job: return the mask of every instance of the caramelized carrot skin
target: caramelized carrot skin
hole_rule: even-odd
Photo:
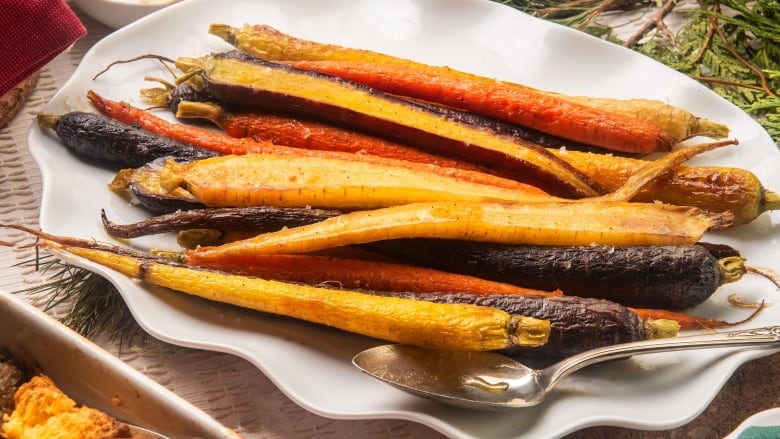
[[[374,63],[343,61],[292,61],[287,64],[303,69],[328,74],[366,85],[389,93],[421,99],[471,111],[486,116],[530,127],[547,133],[587,144],[599,146],[613,150],[632,153],[651,153],[671,150],[674,140],[658,127],[620,114],[606,112],[546,93],[529,88],[461,73],[445,67],[440,67],[391,63]]]

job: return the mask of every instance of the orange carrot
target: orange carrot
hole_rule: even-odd
[[[224,154],[234,154],[259,153],[334,158],[396,166],[419,170],[475,183],[511,189],[536,194],[545,194],[542,190],[534,186],[482,172],[423,163],[417,163],[405,160],[337,151],[310,150],[281,145],[266,141],[258,141],[251,138],[235,138],[224,134],[185,124],[172,123],[153,114],[124,102],[110,100],[102,97],[93,91],[88,91],[87,97],[100,112],[107,116],[124,123],[137,125],[150,132]]]
[[[486,116],[525,126],[560,137],[613,150],[634,153],[647,153],[670,150],[675,140],[656,125],[622,114],[605,111],[581,104],[557,95],[510,83],[460,72],[447,67],[429,66],[421,64],[379,63],[352,61],[289,61],[288,64],[301,69],[315,71],[339,77],[390,93],[438,103],[462,109]]]
[[[271,144],[270,142],[258,142],[251,139],[235,139],[208,130],[182,124],[172,123],[149,112],[133,106],[126,102],[120,101],[113,101],[102,97],[90,89],[86,94],[90,101],[100,113],[118,121],[130,125],[136,125],[150,132],[224,154],[244,154],[253,152],[296,153],[292,149]]]
[[[213,22],[209,27],[209,33],[221,38],[241,51],[269,61],[282,62],[308,61],[349,62],[372,64],[392,65],[431,72],[432,66],[420,62],[370,50],[343,46],[299,38],[284,33],[267,25],[245,25],[238,27]],[[675,142],[699,135],[718,138],[728,136],[729,128],[725,125],[696,116],[682,108],[667,104],[659,100],[647,99],[620,99],[604,97],[571,96],[533,88],[521,84],[502,82],[499,86],[494,79],[452,69],[441,68],[437,71],[446,73],[447,80],[454,78],[465,81],[485,82],[498,87],[506,87],[518,92],[529,91],[531,96],[537,97],[540,93],[550,95],[556,100],[563,99],[611,114],[618,114],[636,119],[654,125]]]
[[[202,262],[184,260],[189,264],[230,273],[291,282],[298,282],[311,285],[330,284],[346,289],[362,289],[379,291],[420,292],[460,292],[476,294],[515,294],[558,295],[563,294],[558,290],[552,292],[520,287],[500,282],[485,280],[477,277],[445,272],[439,270],[385,261],[315,255],[265,255],[248,252],[240,255],[229,255],[224,258]]]

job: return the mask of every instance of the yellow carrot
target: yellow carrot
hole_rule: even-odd
[[[588,245],[595,243],[610,245],[662,245],[693,244],[709,229],[725,226],[730,220],[730,215],[711,215],[697,209],[656,204],[599,201],[601,202],[508,204],[467,202],[441,202],[408,204],[374,210],[354,212],[334,217],[312,224],[259,235],[255,237],[218,246],[197,248],[185,252],[187,260],[199,265],[221,258],[228,254],[232,256],[248,253],[267,254],[283,254],[304,253],[362,243],[401,238],[434,238],[467,240],[511,244],[556,245]]]
[[[375,296],[352,291],[313,287],[197,269],[156,259],[122,248],[98,244],[90,241],[65,238],[63,244],[51,240],[60,238],[46,235],[45,246],[84,258],[136,279],[210,300],[255,310],[291,317],[389,341],[438,349],[461,350],[493,350],[522,347],[537,347],[547,342],[550,329],[550,321],[510,314],[495,308],[471,305],[437,304],[423,301]]]
[[[713,212],[731,212],[734,216],[734,226],[747,224],[764,212],[780,209],[780,195],[764,187],[756,175],[748,170],[734,167],[706,166],[677,166],[664,176],[656,178],[633,196],[631,200],[639,202],[661,201],[668,204],[692,206]],[[613,191],[617,191],[651,162],[640,159],[566,150],[550,150],[593,179],[612,196]]]
[[[421,201],[470,200],[530,202],[559,200],[531,186],[524,191],[474,183],[418,169],[344,159],[268,154],[249,154],[245,155],[228,155],[182,164],[170,160],[160,167],[149,167],[118,174],[114,188],[143,184],[163,196],[184,192],[209,207],[241,206],[314,207],[336,209],[368,209]]]

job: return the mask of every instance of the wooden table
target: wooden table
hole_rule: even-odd
[[[428,427],[409,422],[392,420],[350,421],[328,419],[309,413],[288,399],[261,373],[245,360],[225,354],[188,349],[139,351],[125,347],[121,349],[116,341],[98,337],[96,342],[125,361],[212,415],[248,438],[360,437],[393,438],[405,437],[434,438],[442,436]],[[27,131],[37,113],[71,74],[88,48],[111,31],[83,14],[74,7],[90,32],[67,53],[61,55],[43,69],[38,85],[24,108],[11,123],[0,131],[0,221],[36,225],[41,189],[41,180],[37,167],[27,151],[26,142]],[[709,439],[723,436],[733,429],[745,418],[759,411],[780,405],[780,353],[742,365],[705,412],[691,423],[669,431],[649,432],[607,427],[589,428],[570,435],[567,439],[628,438],[666,438]],[[31,250],[0,247],[0,290],[17,291],[40,280],[32,268],[16,265],[32,258]],[[30,295],[29,300],[41,307],[40,299]],[[1,235],[0,239],[11,239],[15,236]]]

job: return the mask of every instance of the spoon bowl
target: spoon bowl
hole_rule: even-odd
[[[511,358],[494,352],[450,351],[433,350],[407,345],[383,345],[360,352],[353,359],[353,364],[370,375],[409,393],[457,406],[485,410],[503,410],[531,406],[541,403],[546,395],[561,379],[582,368],[595,363],[643,354],[681,350],[754,345],[771,345],[780,346],[780,326],[761,328],[633,342],[602,347],[586,351],[563,360],[543,369],[533,369]]]

